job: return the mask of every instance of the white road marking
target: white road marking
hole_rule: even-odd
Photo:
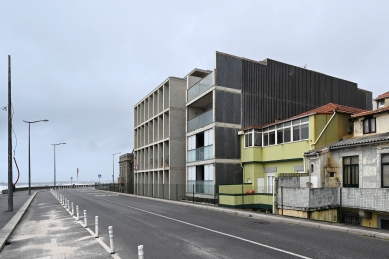
[[[211,229],[197,225],[187,222],[172,218],[159,214],[148,211],[134,207],[124,204],[110,200],[101,198],[103,200],[104,200],[136,210],[151,214],[157,216],[174,221],[194,227],[209,231],[215,233],[233,238],[246,242],[254,244],[260,246],[265,247],[269,249],[281,252],[287,254],[295,256],[300,258],[311,259],[311,258],[281,249],[267,245],[257,242],[243,238],[229,234]]]

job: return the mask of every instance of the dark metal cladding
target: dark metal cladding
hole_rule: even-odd
[[[215,127],[215,158],[218,159],[239,159],[240,157],[240,139],[238,136],[238,129],[229,128],[221,127]]]
[[[228,164],[216,163],[215,166],[215,172],[216,176],[215,179],[215,183],[216,185],[221,184],[237,184],[242,183],[243,175],[242,170],[240,166],[240,164]]]
[[[242,127],[257,125],[261,125],[273,122],[277,119],[285,119],[326,104],[330,102],[368,110],[372,108],[372,93],[358,88],[356,83],[351,82],[312,71],[302,68],[267,59],[267,65],[258,63],[248,60],[236,58],[242,60]]]

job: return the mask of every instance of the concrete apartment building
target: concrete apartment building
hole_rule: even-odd
[[[134,106],[134,184],[135,194],[153,197],[172,199],[176,199],[185,194],[185,106],[186,80],[174,77],[169,77]]]
[[[215,52],[215,67],[211,70],[205,70],[195,69],[187,75],[186,118],[187,157],[186,166],[186,173],[187,195],[194,193],[198,197],[213,198],[217,196],[217,185],[222,184],[238,184],[243,182],[243,174],[240,158],[240,139],[237,131],[250,126],[263,125],[286,119],[331,102],[347,106],[368,110],[372,110],[372,93],[358,88],[356,83],[333,77],[303,68],[268,59],[261,61],[255,61],[219,52]]]

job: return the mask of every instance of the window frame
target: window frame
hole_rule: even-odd
[[[376,128],[376,118],[371,116],[369,117],[365,117],[365,118],[362,123],[363,123],[363,134],[367,134],[376,133],[377,129]],[[366,131],[365,125],[365,121],[369,122],[368,123],[368,131]],[[372,129],[372,123],[374,120],[374,132]]]
[[[359,188],[359,155],[354,155],[352,156],[346,156],[342,157],[343,176],[343,187]],[[346,179],[348,179],[348,177],[346,177],[346,168],[348,168],[351,170],[350,174],[350,178],[352,178],[354,176],[357,180],[355,184],[350,183],[346,183]],[[352,162],[352,158],[354,158],[357,157],[358,159],[358,164],[353,164]],[[350,159],[350,163],[349,164],[345,164],[345,159],[348,158]],[[354,179],[350,179],[350,182],[354,181],[352,180]],[[355,169],[357,169],[356,172],[355,174]],[[352,174],[354,173],[355,175]]]
[[[389,153],[383,153],[382,155],[381,153],[381,187],[384,188],[389,188],[389,184],[388,186],[384,186],[384,166],[389,166],[389,162],[382,162],[383,159],[382,158],[385,156],[389,156]]]

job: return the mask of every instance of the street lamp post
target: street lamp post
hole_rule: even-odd
[[[113,179],[113,183],[115,183],[114,178],[114,155],[119,154],[121,154],[121,152],[117,152],[119,153],[112,153],[113,157],[113,176],[112,174]]]
[[[29,167],[28,182],[29,180],[28,187],[28,194],[31,195],[31,167],[30,150],[30,126],[32,123],[43,122],[48,122],[48,121],[46,118],[45,120],[31,121],[32,122],[23,120],[26,123],[28,123],[29,135],[28,134],[29,138]]]
[[[52,144],[54,148],[54,187],[56,187],[56,160],[55,151],[55,147],[58,145],[65,144],[67,143],[59,143],[57,144]]]

